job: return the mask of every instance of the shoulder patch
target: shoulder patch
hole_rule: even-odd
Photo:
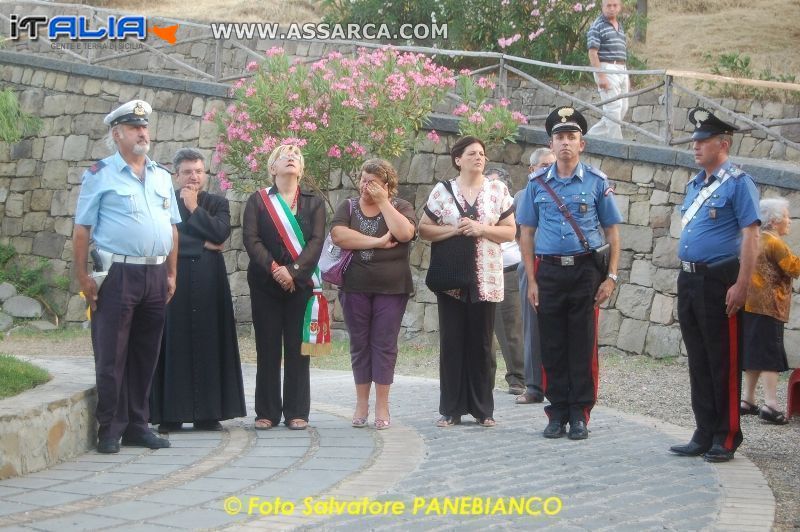
[[[95,162],[87,171],[92,174],[95,174],[105,166],[107,164],[102,160]]]
[[[529,181],[532,180],[536,179],[538,177],[547,173],[552,165],[549,166],[537,169],[536,171],[530,174],[529,175]]]
[[[736,178],[740,177],[746,173],[737,166],[733,164],[732,163],[728,170],[729,175]]]
[[[608,176],[606,174],[590,165],[585,165],[586,170],[587,170],[600,177],[607,180]]]

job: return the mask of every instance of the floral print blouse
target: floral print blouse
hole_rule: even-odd
[[[788,322],[791,303],[792,287],[792,278],[800,277],[800,257],[794,255],[784,241],[776,234],[762,229],[759,242],[759,252],[755,270],[752,277],[745,307],[746,312],[767,315],[783,322]]]

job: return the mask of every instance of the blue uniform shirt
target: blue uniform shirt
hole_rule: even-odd
[[[170,254],[173,244],[172,225],[181,222],[170,173],[148,158],[146,162],[144,184],[139,180],[118,152],[98,162],[84,173],[76,210],[75,223],[92,227],[92,236],[98,249],[118,254],[134,256],[153,256]]]
[[[725,182],[716,189],[682,230],[679,245],[679,258],[684,261],[704,263],[710,263],[734,256],[739,256],[741,244],[741,229],[760,221],[758,215],[759,195],[752,178],[728,161],[712,174],[715,180],[727,174],[729,175]],[[681,208],[681,215],[687,211],[703,188],[712,183],[704,184],[706,173],[704,169],[688,182],[685,200]]]
[[[569,209],[592,249],[599,247],[605,242],[602,229],[622,222],[622,216],[613,198],[613,191],[604,173],[580,162],[573,176],[568,179],[558,178],[556,170],[556,163],[533,174],[529,183],[521,197],[517,210],[517,220],[519,224],[537,228],[535,236],[535,253],[546,255],[573,255],[586,251],[572,227],[559,210],[553,198],[535,177],[543,174],[546,181]]]

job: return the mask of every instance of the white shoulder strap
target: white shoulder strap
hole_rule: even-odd
[[[722,176],[709,186],[702,189],[690,207],[686,211],[681,220],[682,228],[685,228],[688,223],[692,220],[701,207],[708,199],[731,175],[726,172],[724,172]]]

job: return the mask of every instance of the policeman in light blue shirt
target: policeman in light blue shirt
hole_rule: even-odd
[[[612,293],[616,284],[620,246],[617,226],[623,219],[613,198],[613,189],[603,173],[579,161],[585,147],[586,119],[572,107],[562,107],[549,114],[545,125],[557,163],[533,173],[516,212],[521,226],[521,250],[528,279],[528,298],[537,310],[546,387],[545,394],[551,404],[544,409],[550,420],[542,435],[547,438],[559,438],[565,435],[565,424],[570,422],[569,439],[587,439],[590,412],[595,403],[598,379],[596,333],[599,307]]]
[[[741,358],[737,348],[741,343],[740,313],[745,302],[758,251],[759,220],[758,215],[758,193],[751,177],[727,160],[733,133],[738,128],[721,120],[705,109],[697,107],[689,112],[689,120],[695,127],[692,137],[695,161],[702,169],[687,185],[685,200],[681,208],[682,231],[679,246],[681,269],[678,279],[678,315],[684,342],[687,349],[693,410],[697,427],[689,444],[672,446],[670,451],[681,456],[701,456],[711,462],[724,462],[732,459],[743,438],[739,421],[739,402],[741,391]]]
[[[119,107],[105,117],[104,123],[110,127],[108,145],[117,149],[115,154],[96,163],[84,174],[76,211],[73,245],[76,277],[92,311],[92,340],[96,363],[98,440],[98,451],[102,453],[119,453],[121,437],[123,445],[157,448],[169,447],[169,441],[156,436],[149,429],[149,390],[159,351],[167,304],[175,289],[177,249],[177,225],[180,217],[169,172],[146,157],[149,147],[148,118],[153,109],[146,101],[134,100]],[[87,274],[89,239],[95,240],[95,270],[107,271],[100,290],[94,277]]]

